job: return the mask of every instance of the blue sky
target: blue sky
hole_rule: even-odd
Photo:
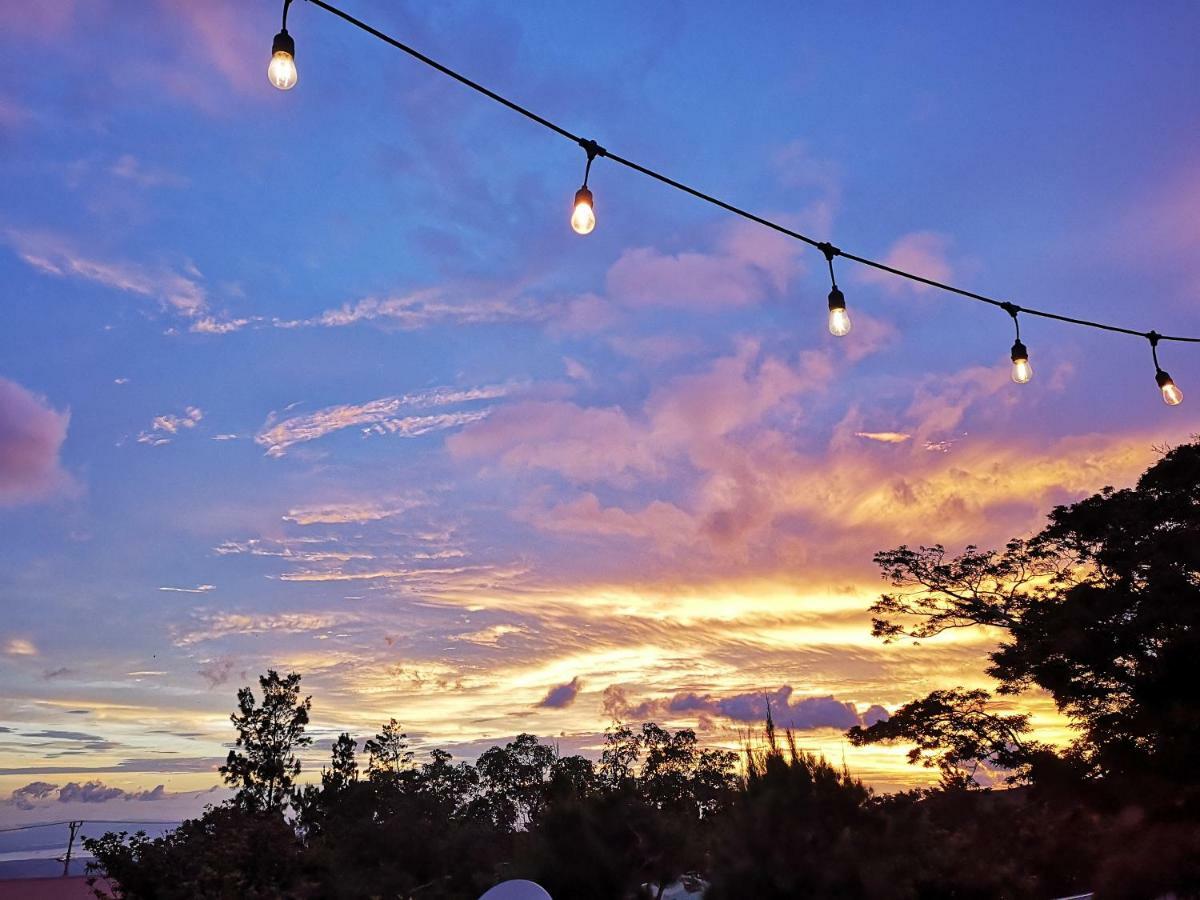
[[[587,749],[614,714],[642,714],[728,742],[758,714],[749,699],[773,691],[810,745],[840,755],[840,730],[874,706],[894,707],[933,687],[981,683],[986,639],[887,649],[870,641],[865,609],[879,588],[870,553],[902,542],[994,543],[1035,529],[1050,506],[1135,477],[1161,447],[1197,431],[1191,403],[1168,409],[1158,398],[1146,342],[1030,319],[1023,328],[1036,378],[1021,388],[1008,381],[1008,316],[838,264],[856,330],[839,342],[824,330],[826,277],[821,256],[600,159],[592,170],[598,228],[584,239],[566,225],[584,153],[299,0],[291,11],[300,83],[281,94],[264,77],[278,3],[59,1],[32,9],[0,2],[0,275],[6,288],[0,343],[0,695],[0,798],[29,783],[99,780],[128,792],[104,803],[193,809],[210,794],[234,690],[268,666],[300,668],[313,695],[317,735],[364,734],[394,714],[421,744],[472,749],[525,728]],[[1200,334],[1200,165],[1194,4],[1092,4],[774,4],[438,5],[347,1],[347,10],[612,150],[844,248],[1032,306],[1166,332]],[[846,750],[849,761],[883,787],[919,779],[898,752]],[[1187,345],[1168,345],[1161,361],[1192,398],[1200,395],[1200,356]],[[50,793],[35,803],[0,802],[0,819],[38,819],[71,804]],[[1044,700],[1028,700],[1050,738],[1062,728]],[[167,797],[130,799],[163,783]]]

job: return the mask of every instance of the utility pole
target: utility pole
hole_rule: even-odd
[[[69,824],[70,832],[68,845],[66,853],[63,859],[64,864],[64,868],[62,877],[66,878],[69,874],[69,869],[72,856],[73,845],[77,832],[83,821],[71,821]]]

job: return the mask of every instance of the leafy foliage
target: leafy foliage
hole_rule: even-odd
[[[263,699],[259,706],[250,687],[240,689],[237,696],[238,710],[230,718],[238,734],[235,749],[229,752],[226,763],[219,770],[227,783],[239,789],[234,802],[250,811],[280,811],[293,797],[294,780],[302,768],[295,750],[312,742],[305,732],[312,698],[299,699],[300,675],[294,672],[282,678],[275,670],[269,670],[259,681]]]
[[[1192,671],[1200,650],[1200,443],[1172,448],[1128,490],[1107,489],[1074,504],[1053,509],[1047,527],[1032,539],[1010,541],[1002,552],[971,548],[949,560],[942,545],[913,550],[905,546],[875,556],[885,578],[902,591],[885,595],[872,607],[875,634],[886,640],[929,638],[953,628],[982,626],[996,629],[1001,639],[988,668],[1002,694],[1017,694],[1035,688],[1047,691],[1080,734],[1068,757],[1094,778],[1125,779],[1131,783],[1168,776],[1181,784],[1196,785],[1195,759],[1200,758],[1200,723]],[[1042,750],[1017,741],[1022,722],[982,712],[983,697],[967,698],[938,693],[905,708],[900,722],[860,731],[852,737],[859,742],[912,740],[922,751],[944,746],[946,762],[967,764],[966,754],[978,749],[980,761],[1020,768]],[[1004,745],[995,729],[1012,731]]]
[[[900,708],[889,717],[866,728],[854,726],[846,734],[855,746],[881,742],[911,742],[915,745],[908,753],[909,762],[941,768],[944,785],[960,787],[978,787],[981,774],[1003,769],[1010,784],[1023,779],[1032,754],[1039,746],[1027,739],[1028,716],[1024,714],[999,714],[989,709],[990,694],[982,690],[937,690]]]

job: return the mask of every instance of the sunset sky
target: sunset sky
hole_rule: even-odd
[[[280,2],[63,0],[37,4],[0,0],[0,602],[0,823],[68,818],[174,818],[215,800],[235,691],[269,667],[299,670],[313,699],[311,772],[340,730],[363,737],[394,715],[422,750],[443,745],[464,759],[523,730],[590,752],[614,716],[696,728],[704,741],[734,746],[770,700],[777,722],[884,790],[932,777],[905,764],[902,748],[847,748],[842,731],[937,687],[984,686],[985,633],[884,647],[870,637],[867,608],[882,588],[871,554],[906,542],[990,545],[1036,530],[1051,507],[1136,478],[1162,448],[1200,430],[1200,349],[1164,344],[1159,356],[1189,399],[1173,409],[1160,402],[1146,341],[1023,319],[1035,377],[1026,387],[1010,382],[1008,315],[838,262],[855,330],[839,340],[825,330],[828,277],[821,254],[600,159],[592,169],[598,227],[582,238],[567,225],[584,152],[303,2],[292,5],[300,83],[286,94],[266,82]],[[432,4],[342,0],[345,9],[610,149],[843,248],[1031,306],[1174,334],[1200,334],[1200,9],[1194,2],[1017,4],[608,3]],[[1065,737],[1047,701],[1026,701],[1050,739]]]

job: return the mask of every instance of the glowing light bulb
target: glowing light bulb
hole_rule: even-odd
[[[595,227],[596,221],[594,212],[592,192],[584,186],[575,193],[574,208],[571,218],[571,226],[576,233],[583,235],[589,234]]]
[[[852,325],[846,309],[844,294],[835,286],[830,292],[828,300],[829,315],[828,326],[830,333],[835,336],[844,336],[850,332]]]
[[[272,49],[272,56],[268,68],[268,78],[271,84],[280,90],[290,90],[297,84],[298,74],[294,58],[295,49],[293,40],[285,29],[275,36]]]
[[[1011,376],[1014,383],[1021,384],[1028,383],[1032,377],[1032,370],[1025,345],[1018,339],[1013,345],[1011,356],[1013,367]]]
[[[1156,375],[1156,380],[1162,394],[1163,399],[1166,404],[1171,406],[1178,405],[1183,401],[1183,392],[1173,381],[1167,372],[1159,370]]]

